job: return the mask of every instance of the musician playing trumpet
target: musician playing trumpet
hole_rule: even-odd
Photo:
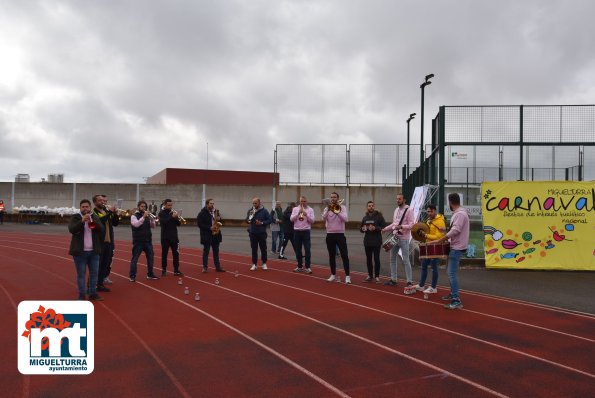
[[[301,196],[299,206],[294,207],[291,214],[290,219],[294,226],[294,246],[297,262],[297,266],[294,270],[294,272],[301,272],[303,268],[303,263],[304,257],[302,253],[302,247],[304,248],[306,273],[311,274],[311,227],[315,220],[314,210],[308,206],[307,198],[305,196]]]
[[[210,198],[205,201],[205,205],[201,210],[197,216],[197,221],[200,232],[200,242],[203,246],[203,253],[202,260],[203,268],[202,272],[205,273],[208,271],[208,263],[209,253],[212,247],[214,265],[217,272],[225,272],[225,270],[221,267],[219,257],[219,247],[222,240],[222,236],[219,224],[223,223],[219,210],[215,208],[215,204],[214,199]]]
[[[260,198],[256,197],[252,199],[252,208],[247,213],[246,221],[249,225],[249,232],[252,254],[252,265],[250,270],[254,272],[257,268],[258,254],[258,249],[260,246],[262,267],[263,270],[267,270],[267,249],[266,245],[267,233],[267,227],[271,222],[271,217],[269,213],[261,204]]]
[[[423,291],[424,294],[432,294],[437,293],[438,267],[440,260],[439,258],[425,258],[421,264],[421,273],[420,282],[415,285],[416,291]],[[436,205],[430,204],[426,207],[426,212],[428,217],[425,222],[429,228],[429,232],[427,233],[422,230],[418,231],[422,238],[428,242],[435,241],[442,238],[445,234],[446,226],[444,216],[437,213]],[[432,277],[431,286],[426,288],[425,283],[428,273],[428,268],[429,264],[432,268]]]
[[[174,273],[175,276],[183,276],[179,269],[179,244],[178,231],[177,229],[181,224],[179,213],[173,210],[173,201],[170,199],[164,199],[162,208],[158,214],[158,217],[161,228],[162,266],[162,271],[161,276],[166,276],[167,272],[167,259],[170,248],[172,252]]]
[[[392,247],[390,254],[390,280],[384,284],[391,286],[397,286],[397,256],[400,248],[402,258],[404,265],[408,288],[413,286],[412,271],[409,254],[409,245],[411,237],[411,229],[414,224],[414,217],[413,210],[409,209],[403,194],[399,193],[396,198],[397,206],[394,212],[393,218],[393,222],[382,230],[384,232],[390,232],[398,238],[398,244]]]
[[[345,235],[345,224],[348,220],[346,207],[342,205],[342,201],[339,201],[339,195],[334,191],[330,196],[330,203],[323,209],[322,218],[325,222],[326,229],[327,233],[326,238],[326,243],[329,256],[329,262],[331,274],[327,281],[332,283],[336,278],[336,251],[338,247],[342,260],[345,273],[345,284],[351,283],[347,245]]]

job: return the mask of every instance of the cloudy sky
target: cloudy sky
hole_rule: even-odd
[[[511,104],[595,104],[595,2],[590,0],[412,1],[386,0],[137,0],[78,0],[66,1],[0,0],[0,181],[11,181],[16,173],[28,173],[35,182],[51,173],[64,173],[66,182],[138,182],[166,167],[205,168],[208,141],[209,169],[272,171],[274,145],[286,143],[406,143],[406,119],[411,112],[419,113],[412,125],[412,143],[419,143],[420,84],[426,74],[435,73],[432,85],[426,88],[426,132],[440,105]]]

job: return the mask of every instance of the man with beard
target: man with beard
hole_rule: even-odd
[[[382,237],[381,230],[386,224],[382,214],[375,209],[375,205],[373,201],[367,201],[367,210],[362,220],[360,228],[361,232],[364,233],[364,247],[366,256],[368,276],[363,282],[370,282],[374,279],[376,283],[380,283],[379,272],[380,274],[380,249],[382,245]],[[372,261],[372,257],[374,261],[374,268]]]
[[[115,205],[112,205],[109,209],[107,206],[107,195],[94,195],[92,199],[94,206],[93,212],[100,220],[104,227],[105,233],[102,252],[100,258],[97,283],[97,291],[108,292],[111,290],[104,285],[114,283],[108,278],[111,271],[111,267],[115,246],[114,227],[119,224],[119,218],[117,214],[117,210]]]
[[[468,210],[460,205],[460,196],[456,193],[450,193],[448,196],[449,206],[452,212],[449,231],[442,237],[428,244],[438,244],[448,239],[450,242],[450,250],[447,261],[447,273],[450,281],[451,291],[449,295],[442,297],[444,301],[452,301],[444,307],[447,309],[459,309],[464,308],[459,296],[459,287],[457,275],[460,259],[467,249],[469,238],[470,225]]]
[[[215,209],[215,204],[213,199],[210,198],[206,200],[205,205],[201,210],[197,216],[197,222],[200,233],[200,242],[203,246],[203,255],[202,262],[203,268],[202,272],[205,273],[208,271],[208,263],[209,253],[212,248],[213,260],[215,268],[217,272],[225,272],[225,270],[221,267],[219,257],[219,247],[222,240],[222,234],[220,228],[221,223],[223,222],[218,209]]]

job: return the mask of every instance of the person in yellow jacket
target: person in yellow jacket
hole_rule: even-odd
[[[422,268],[420,282],[414,287],[418,291],[422,291],[426,294],[431,293],[437,293],[438,267],[440,259],[435,258],[433,259],[423,259],[421,266]],[[426,223],[429,227],[429,231],[426,235],[422,230],[421,233],[425,235],[426,241],[434,241],[443,237],[446,232],[446,223],[443,215],[437,213],[436,206],[432,204],[429,204],[426,209],[428,217]],[[426,288],[425,284],[428,273],[428,267],[430,264],[432,268],[432,279],[431,286]]]

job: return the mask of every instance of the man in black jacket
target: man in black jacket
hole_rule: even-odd
[[[156,227],[155,217],[147,210],[147,202],[140,200],[137,205],[137,212],[131,216],[131,224],[133,241],[132,256],[129,275],[129,279],[132,283],[136,281],[137,267],[137,263],[141,253],[144,251],[147,259],[147,279],[152,280],[158,279],[153,272],[153,261],[154,255],[152,243],[152,233],[151,229]]]
[[[258,249],[260,246],[262,265],[262,269],[267,271],[267,264],[266,266],[267,256],[266,240],[267,238],[267,227],[271,222],[271,217],[268,211],[262,206],[259,198],[255,197],[252,201],[253,206],[247,213],[246,221],[249,225],[249,233],[252,252],[252,265],[250,270],[254,272],[257,268],[258,254]]]
[[[162,266],[162,271],[161,276],[166,276],[167,270],[167,258],[170,247],[171,248],[173,259],[174,276],[184,276],[179,270],[179,243],[177,227],[181,224],[178,213],[172,209],[173,205],[173,201],[170,199],[165,199],[161,210],[158,215],[159,222],[161,227]]]
[[[294,223],[290,219],[293,208],[296,207],[295,202],[291,202],[283,212],[284,219],[284,223],[282,224],[283,234],[283,241],[280,249],[278,258],[286,260],[288,258],[284,256],[284,253],[288,243],[291,242],[293,248],[295,253],[295,248],[293,239],[294,237]]]
[[[375,278],[376,283],[380,283],[379,272],[380,274],[380,249],[382,245],[382,236],[381,231],[386,224],[382,214],[378,211],[375,210],[375,205],[373,201],[369,201],[367,204],[367,211],[364,216],[359,230],[364,234],[364,246],[367,262],[368,277],[363,282],[370,282]],[[372,256],[374,259],[374,269],[372,266]]]
[[[97,286],[97,290],[103,292],[108,292],[111,290],[105,286],[106,283],[111,285],[112,281],[108,277],[111,271],[111,267],[115,246],[114,227],[119,224],[119,218],[117,214],[117,210],[115,204],[110,208],[107,207],[107,195],[94,195],[92,199],[94,206],[93,213],[98,217],[105,228],[105,237],[104,237],[102,253],[100,259]]]
[[[69,253],[73,258],[75,264],[77,275],[77,284],[79,293],[78,300],[84,300],[86,291],[85,284],[86,268],[89,267],[89,300],[103,300],[96,292],[98,274],[99,262],[104,240],[105,228],[98,217],[91,211],[91,202],[84,198],[80,203],[80,212],[72,216],[68,228],[70,233],[72,234]]]
[[[225,272],[225,270],[221,267],[219,259],[219,248],[222,238],[220,227],[223,221],[219,212],[214,206],[214,200],[210,198],[206,200],[205,205],[201,210],[197,216],[197,222],[200,233],[200,242],[203,246],[203,257],[202,261],[203,265],[203,273],[208,272],[208,263],[209,253],[212,247],[214,264],[217,272]]]

